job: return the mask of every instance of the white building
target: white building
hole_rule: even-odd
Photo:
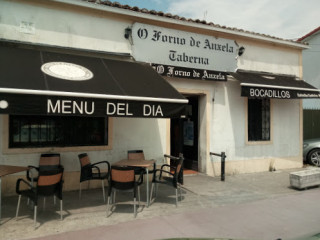
[[[309,33],[302,37],[297,40],[300,42],[307,43],[309,47],[310,48],[304,49],[302,54],[303,58],[303,72],[304,70],[303,76],[305,81],[309,83],[318,88],[320,87],[320,72],[319,65],[314,63],[318,63],[320,59],[320,53],[319,55],[320,47],[320,26]],[[303,101],[304,103],[304,109],[320,109],[320,103],[318,100],[314,99],[312,100],[308,99]]]
[[[23,90],[14,93],[12,101],[16,100],[16,95],[21,98],[13,113],[8,111],[7,100],[0,98],[3,104],[0,117],[0,126],[2,137],[0,164],[25,166],[38,164],[40,154],[46,152],[60,152],[65,170],[65,189],[77,189],[79,185],[79,153],[87,152],[93,162],[106,160],[111,163],[126,158],[128,149],[143,149],[147,158],[154,159],[161,165],[165,153],[175,155],[182,151],[186,159],[185,167],[194,167],[203,173],[213,176],[220,176],[220,158],[211,156],[209,152],[226,153],[226,174],[233,174],[266,171],[273,169],[298,168],[302,166],[302,98],[318,97],[318,91],[298,79],[302,79],[302,52],[307,46],[300,43],[236,29],[229,28],[197,20],[188,20],[181,17],[133,8],[107,2],[98,4],[88,1],[60,0],[42,1],[2,0],[0,4],[0,30],[1,50],[18,52],[31,62],[21,60],[23,64],[13,57],[14,66],[8,66],[5,60],[11,56],[2,57],[0,63],[5,72],[0,73],[0,83],[11,72],[13,78],[20,76],[16,86],[0,86],[2,96],[8,96],[8,87]],[[39,109],[33,109],[32,101],[39,102],[30,89],[32,84],[37,85],[32,77],[35,72],[27,68],[35,59],[29,55],[40,57],[43,64],[59,58],[66,62],[66,55],[77,64],[93,60],[85,70],[103,75],[93,63],[117,60],[123,63],[123,73],[127,72],[133,60],[151,64],[169,83],[189,100],[185,118],[166,118],[165,110],[149,107],[146,115],[135,115],[123,104],[116,109],[102,109],[100,115],[106,121],[89,122],[89,126],[80,128],[79,121],[72,124],[79,132],[64,131],[61,138],[70,137],[68,141],[53,140],[40,134],[42,126],[58,131],[61,122],[54,120],[54,124],[42,123],[57,115],[61,116],[66,127],[72,114],[79,115],[81,105],[82,112],[90,114],[94,97],[80,93],[88,91],[85,86],[75,94],[59,95],[63,92],[70,91],[70,87],[54,91],[49,89],[39,96],[58,95],[58,99],[50,101],[51,111],[36,113]],[[170,99],[172,88],[162,90],[147,82],[134,82],[128,75],[126,85],[143,92],[145,98],[138,98],[147,102],[154,96],[158,102],[161,94]],[[77,141],[78,133],[104,123],[100,131],[104,138],[96,144],[94,140]],[[16,175],[10,175],[3,180],[3,191],[7,194],[14,194]],[[134,102],[135,92],[128,89],[124,93],[129,100]],[[181,104],[184,100],[173,92],[176,104]],[[94,94],[100,94],[100,85],[88,84],[97,90]],[[45,82],[55,78],[44,73]],[[28,89],[28,97],[24,98],[24,90]],[[151,82],[156,84],[159,78],[155,77]],[[72,96],[78,97],[75,101],[69,100]],[[64,85],[52,87],[57,90]],[[88,104],[86,111],[82,104]],[[116,71],[120,77],[122,71]],[[151,113],[156,118],[149,118]],[[98,102],[95,106],[98,112]],[[25,118],[31,122],[25,123]]]
[[[309,48],[304,50],[302,54],[303,62],[302,61],[303,69],[303,76],[305,81],[309,83],[318,88],[320,87],[320,71],[319,67],[320,53],[319,55],[320,47],[320,26],[297,40],[300,42],[307,43]],[[304,139],[314,139],[320,137],[320,124],[318,120],[320,116],[320,101],[317,99],[303,99],[304,123],[303,129],[304,131]]]

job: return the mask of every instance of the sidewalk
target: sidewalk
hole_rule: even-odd
[[[101,189],[87,191],[83,193],[83,199],[78,200],[78,192],[65,193],[64,200],[64,220],[60,221],[57,213],[53,211],[54,207],[47,202],[46,211],[39,211],[38,218],[40,225],[35,231],[32,224],[32,210],[25,205],[21,204],[21,212],[18,222],[13,218],[18,197],[11,197],[3,200],[3,206],[5,206],[3,223],[0,227],[0,239],[44,239],[48,240],[63,239],[130,239],[139,237],[139,239],[158,239],[184,237],[251,239],[294,239],[320,233],[320,189],[316,188],[300,191],[289,188],[289,173],[298,169],[282,171],[226,176],[225,182],[221,182],[219,178],[214,178],[202,175],[186,176],[182,200],[177,209],[175,206],[174,193],[173,189],[160,187],[156,201],[148,208],[144,206],[140,207],[137,218],[133,219],[133,206],[124,200],[129,198],[125,195],[117,197],[118,206],[109,218],[105,218],[105,206],[102,200]]]

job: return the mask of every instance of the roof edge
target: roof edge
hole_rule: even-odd
[[[297,40],[298,41],[300,42],[313,35],[319,31],[320,31],[320,26],[318,27],[305,35]]]
[[[224,33],[225,34],[233,35],[257,40],[267,42],[293,47],[294,48],[305,49],[309,48],[306,44],[296,41],[287,39],[283,39],[263,34],[251,32],[245,30],[233,28],[229,28],[225,26],[218,25],[211,22],[207,23],[206,21],[202,20],[195,20],[189,19],[168,13],[158,12],[154,10],[141,9],[137,7],[132,7],[115,2],[95,0],[49,0],[52,2],[66,4],[108,12],[115,14],[124,15],[139,18],[156,21],[160,21],[177,25],[182,26],[187,26],[191,28],[197,27],[201,29]]]

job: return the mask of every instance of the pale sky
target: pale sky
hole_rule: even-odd
[[[240,29],[273,36],[286,39],[296,39],[303,36],[320,26],[320,0],[230,0],[143,0],[117,0],[117,2],[150,10],[154,10],[181,16],[187,18],[205,20],[223,26]]]

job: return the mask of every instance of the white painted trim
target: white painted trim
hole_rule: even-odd
[[[131,96],[119,95],[99,94],[71,92],[56,91],[40,90],[22,89],[4,88],[0,88],[0,92],[4,93],[21,94],[43,95],[51,96],[72,97],[91,98],[106,99],[119,100],[146,101],[155,102],[176,103],[188,103],[188,99],[179,99],[165,98],[147,97]]]
[[[257,84],[247,83],[243,83],[239,84],[242,86],[255,87],[263,87],[268,88],[283,89],[294,90],[309,91],[320,92],[320,89],[301,88],[294,87],[290,87],[274,85]]]

